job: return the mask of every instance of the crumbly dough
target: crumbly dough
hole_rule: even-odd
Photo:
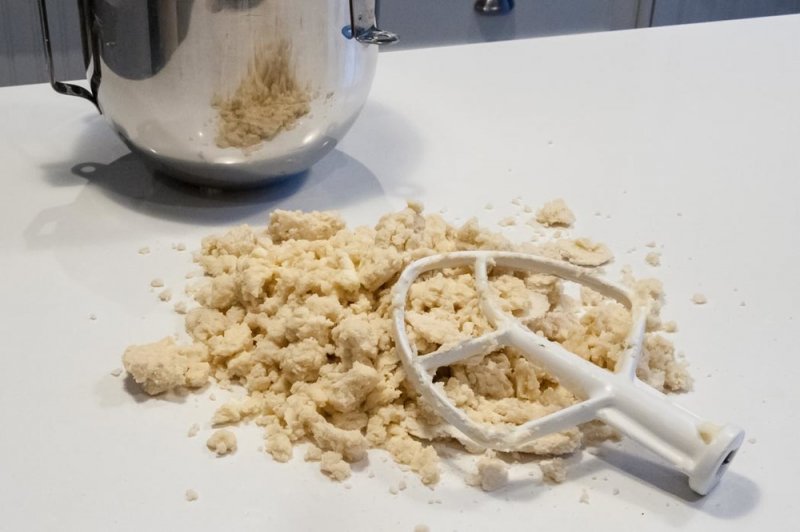
[[[208,350],[204,345],[196,343],[191,345],[185,346],[176,345],[172,337],[167,337],[158,342],[147,344],[130,346],[125,352],[122,359],[124,368],[142,388],[148,395],[157,395],[177,387],[197,388],[203,386],[208,380],[210,369],[208,361]]]
[[[536,212],[536,221],[548,227],[557,226],[572,226],[576,219],[574,214],[569,208],[564,200],[560,198],[546,203]]]
[[[477,470],[474,476],[467,481],[471,485],[478,486],[484,491],[491,492],[499,489],[507,485],[508,481],[508,465],[504,462],[496,457],[493,453],[489,452],[478,460],[477,465]]]
[[[185,498],[188,502],[192,502],[197,500],[199,497],[199,495],[195,490],[191,489],[187,489],[185,493]]]
[[[660,266],[661,262],[661,254],[657,252],[648,252],[645,257],[645,261],[651,266],[655,267]]]
[[[195,260],[205,273],[189,290],[199,305],[186,313],[185,322],[191,343],[177,346],[169,337],[157,343],[130,347],[124,356],[125,367],[149,394],[157,394],[179,386],[202,386],[210,379],[222,388],[238,387],[246,393],[221,405],[211,422],[215,427],[254,423],[264,428],[265,451],[278,461],[290,461],[294,445],[309,444],[306,460],[319,461],[321,471],[336,481],[350,476],[350,464],[363,460],[369,448],[383,449],[430,485],[439,481],[439,457],[433,441],[459,441],[450,428],[408,385],[390,330],[391,288],[400,271],[413,260],[436,253],[480,249],[530,251],[480,227],[475,219],[455,228],[437,214],[425,215],[421,205],[411,204],[406,209],[383,216],[375,226],[350,229],[335,212],[274,211],[265,230],[242,226],[204,240]],[[491,282],[507,312],[524,317],[531,329],[601,367],[613,369],[623,348],[632,317],[623,306],[586,290],[578,301],[565,293],[563,281],[549,275],[498,270],[491,272]],[[508,429],[576,403],[572,393],[513,348],[504,346],[479,359],[452,365],[434,378],[453,402],[476,421]],[[452,269],[425,274],[410,287],[407,308],[409,336],[423,355],[492,329],[480,310],[474,278],[469,270]],[[655,280],[631,280],[637,296],[651,300],[653,311],[638,376],[660,390],[681,391],[692,385],[684,364],[677,360],[671,343],[657,334],[662,290]],[[549,457],[568,455],[592,440],[615,436],[601,424],[588,424],[536,439],[519,451]],[[600,265],[612,259],[607,247],[580,239],[549,242],[535,249],[583,265]],[[487,487],[499,486],[504,475],[499,464],[488,459],[481,461]],[[208,442],[211,450],[229,452],[232,432],[218,430]],[[467,441],[460,441],[471,452],[484,452]]]
[[[566,479],[566,467],[563,459],[557,457],[552,459],[540,461],[538,465],[542,473],[543,478],[546,482],[557,483],[563,483]]]
[[[691,301],[694,303],[698,305],[703,305],[707,303],[707,298],[704,294],[700,293],[696,293],[692,295]]]
[[[325,474],[338,481],[343,481],[351,476],[351,465],[343,459],[342,453],[331,451],[322,452],[320,463],[320,470]]]
[[[310,112],[311,95],[296,78],[291,55],[292,51],[291,46],[287,41],[281,41],[276,46],[259,49],[255,54],[248,71],[235,91],[230,96],[218,95],[213,98],[212,105],[218,112],[218,129],[216,139],[217,146],[221,148],[230,148],[253,149],[265,141],[271,140],[283,131],[292,129],[298,120]]]
[[[208,439],[206,444],[208,448],[219,456],[223,456],[235,452],[237,449],[237,440],[235,434],[229,430],[225,429],[221,429],[214,432]]]
[[[603,265],[609,262],[613,259],[613,255],[609,249],[603,244],[594,242],[586,238],[581,238],[572,240],[566,239],[557,242],[557,247],[563,259],[573,264],[581,266],[595,267]]]

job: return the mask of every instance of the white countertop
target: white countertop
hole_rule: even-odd
[[[5,305],[0,323],[2,382],[0,389],[0,530],[410,530],[422,522],[434,530],[607,530],[624,525],[651,530],[795,530],[798,507],[794,491],[800,472],[794,444],[800,433],[791,421],[800,402],[797,297],[800,291],[794,272],[800,259],[800,16],[389,53],[382,56],[370,103],[343,143],[304,180],[259,192],[211,195],[148,175],[85,101],[58,96],[45,85],[0,89],[0,273],[0,289]],[[409,489],[393,496],[387,490],[402,477],[398,469],[371,453],[372,477],[356,471],[350,491],[325,479],[299,456],[289,465],[276,463],[258,451],[260,429],[240,430],[240,450],[234,457],[213,460],[203,445],[214,403],[190,395],[183,404],[154,400],[139,403],[111,373],[127,344],[153,340],[181,329],[181,321],[147,286],[157,276],[179,289],[191,258],[170,248],[177,241],[196,249],[200,237],[232,223],[263,224],[272,208],[340,209],[352,223],[370,223],[411,196],[454,221],[473,215],[492,226],[519,196],[532,205],[563,196],[579,217],[574,233],[607,242],[617,254],[617,263],[663,279],[669,299],[663,315],[680,323],[675,342],[690,360],[696,391],[676,399],[705,417],[738,423],[748,431],[747,441],[718,489],[705,498],[691,497],[681,476],[645,462],[651,458],[632,446],[597,457],[586,454],[563,485],[547,487],[522,474],[504,490],[489,495],[468,487],[450,471],[433,493],[407,473]],[[663,253],[661,268],[646,267],[643,258],[652,239]],[[187,440],[186,430],[195,421],[204,427],[199,437]],[[689,298],[697,291],[709,297],[707,306],[692,305]],[[201,497],[187,504],[183,492],[192,487]],[[93,174],[70,170],[94,162]],[[589,490],[590,504],[577,503],[583,489]],[[143,258],[136,251],[147,244],[153,252]]]

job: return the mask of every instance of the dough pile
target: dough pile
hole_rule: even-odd
[[[419,475],[424,484],[437,483],[441,471],[434,440],[454,441],[455,435],[411,389],[395,350],[389,323],[391,288],[396,277],[409,262],[431,254],[458,250],[491,249],[537,252],[593,266],[612,260],[609,248],[583,240],[516,245],[498,234],[481,229],[474,219],[456,228],[436,214],[424,215],[420,205],[410,204],[406,209],[383,216],[375,227],[348,228],[336,213],[274,211],[265,230],[242,226],[204,240],[196,259],[206,274],[190,288],[198,306],[187,312],[184,324],[192,342],[180,346],[170,339],[128,348],[123,357],[125,368],[148,394],[159,394],[176,387],[200,388],[210,381],[221,387],[241,390],[241,398],[222,404],[211,421],[216,428],[250,422],[265,429],[265,450],[281,463],[292,459],[294,444],[309,443],[305,459],[320,462],[322,472],[339,481],[349,477],[351,464],[364,459],[369,448],[382,448]],[[599,366],[612,369],[621,352],[632,317],[624,307],[585,288],[572,293],[560,279],[546,275],[495,270],[491,280],[510,314],[527,316],[529,327]],[[512,348],[501,348],[478,363],[471,361],[438,370],[436,377],[452,400],[475,420],[498,425],[517,425],[575,403],[574,395]],[[425,274],[410,288],[407,309],[409,335],[423,354],[491,330],[479,307],[470,270],[454,269]],[[673,344],[659,333],[661,286],[655,279],[637,281],[627,277],[639,296],[654,301],[639,377],[662,391],[684,391],[692,384],[684,364],[676,359]],[[522,451],[549,457],[567,455],[589,442],[613,436],[613,431],[595,422],[538,439]],[[493,461],[483,468],[492,473],[487,489],[500,484],[504,475]],[[208,443],[218,454],[236,447],[228,436]],[[482,452],[467,443],[468,452]]]

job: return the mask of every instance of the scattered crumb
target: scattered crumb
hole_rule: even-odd
[[[123,370],[122,368],[114,368],[110,373],[111,375],[115,377],[119,377],[122,374]]]
[[[523,208],[523,212],[528,213],[532,213],[534,210],[532,206],[526,204]]]
[[[745,307],[746,306],[746,302],[745,301],[741,301],[739,305],[742,307]]]
[[[141,255],[146,255],[150,253],[150,249],[148,246],[144,246],[139,249],[138,252]]]
[[[185,497],[186,501],[191,502],[196,501],[199,497],[199,495],[195,490],[191,489],[187,489],[185,493]]]
[[[484,210],[492,210],[494,207],[492,203],[487,203],[484,208],[486,209]]]
[[[753,444],[757,443],[757,439],[754,437],[748,439],[748,443]]]
[[[399,491],[397,487],[395,486],[390,486],[388,490],[390,494],[395,495],[397,495]]]
[[[557,226],[571,226],[575,221],[575,215],[569,208],[564,200],[560,198],[546,203],[536,212],[536,221],[548,227]]]
[[[368,474],[368,478],[373,478],[375,477],[375,473],[372,471],[371,470]]]
[[[512,199],[511,203],[516,206],[521,206],[522,204],[522,200],[519,196]]]
[[[334,480],[339,481],[343,481],[351,476],[351,467],[349,463],[344,461],[342,453],[331,451],[326,451],[322,453],[320,464],[320,470]]]
[[[313,444],[309,444],[303,459],[307,462],[317,462],[321,460],[323,452],[320,448]]]
[[[540,461],[538,465],[546,482],[555,483],[563,483],[566,479],[566,468],[563,459],[559,458],[554,458],[552,459]]]
[[[419,524],[414,527],[414,532],[430,532],[430,527],[424,524]]]
[[[157,395],[179,387],[199,388],[207,382],[210,374],[210,366],[203,358],[208,356],[207,349],[196,345],[182,346],[176,345],[172,337],[167,337],[158,342],[147,344],[130,346],[123,355],[123,365],[126,370],[142,388],[144,392],[150,395]]]
[[[476,474],[466,480],[469,484],[475,486],[480,486],[482,490],[489,492],[494,491],[503,487],[508,483],[508,467],[506,463],[495,457],[494,453],[489,452],[478,460]]]
[[[184,277],[187,279],[191,279],[202,275],[202,272],[192,271],[191,271],[184,275]]]
[[[661,265],[661,254],[657,252],[649,252],[645,257],[645,261],[651,266],[656,267]]]
[[[174,304],[173,308],[176,313],[181,314],[186,314],[188,311],[187,303],[184,301],[179,301]]]
[[[216,453],[219,456],[223,456],[235,452],[237,448],[237,440],[235,434],[229,430],[225,429],[216,430],[207,441],[206,445],[211,451]]]
[[[150,282],[150,286],[154,288],[159,288],[164,287],[164,282],[163,280],[159,278],[155,278]]]
[[[700,293],[696,293],[692,296],[691,300],[694,304],[701,305],[703,305],[707,303],[707,299],[705,295]]]
[[[199,424],[195,423],[195,424],[191,425],[187,432],[187,437],[191,438],[197,435],[200,429],[200,428]]]
[[[497,223],[502,227],[507,227],[516,225],[517,221],[514,217],[509,216],[509,217],[504,218]]]
[[[650,241],[645,244],[645,246],[649,248],[655,248],[657,245],[655,241]]]
[[[581,493],[579,500],[579,502],[585,504],[589,504],[589,494],[588,490],[584,488]]]
[[[677,332],[678,328],[677,323],[674,321],[668,321],[664,323],[663,322],[662,329],[663,331],[669,333],[673,333]]]
[[[89,315],[89,319],[93,321],[97,320],[97,315],[93,313],[92,313],[90,314]]]
[[[210,401],[216,401],[216,395],[214,393],[210,393],[208,398],[209,398]]]
[[[172,298],[172,292],[170,289],[166,289],[161,292],[160,292],[158,296],[161,301],[163,302],[167,302],[171,300]]]
[[[400,480],[397,487],[398,487],[398,490],[402,491],[406,489],[407,489],[407,485],[405,481],[406,480]]]
[[[183,243],[180,242],[178,243],[173,244],[172,248],[175,250],[180,251],[185,251],[186,249],[186,245]]]
[[[597,267],[610,262],[613,258],[613,254],[604,244],[596,243],[586,238],[581,238],[573,240],[561,240],[557,242],[557,247],[562,258],[573,264],[581,266]]]
[[[612,491],[612,494],[616,496],[617,495],[619,495],[620,491],[618,488],[614,488]]]

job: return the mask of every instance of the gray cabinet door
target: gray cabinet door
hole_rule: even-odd
[[[652,26],[659,26],[721,20],[800,13],[800,0],[654,0]]]
[[[450,44],[488,41],[571,33],[625,29],[648,25],[652,0],[516,0],[514,9],[509,14],[494,16],[479,15],[473,8],[474,0],[380,0],[380,24],[384,29],[399,33],[401,41],[394,49]]]

